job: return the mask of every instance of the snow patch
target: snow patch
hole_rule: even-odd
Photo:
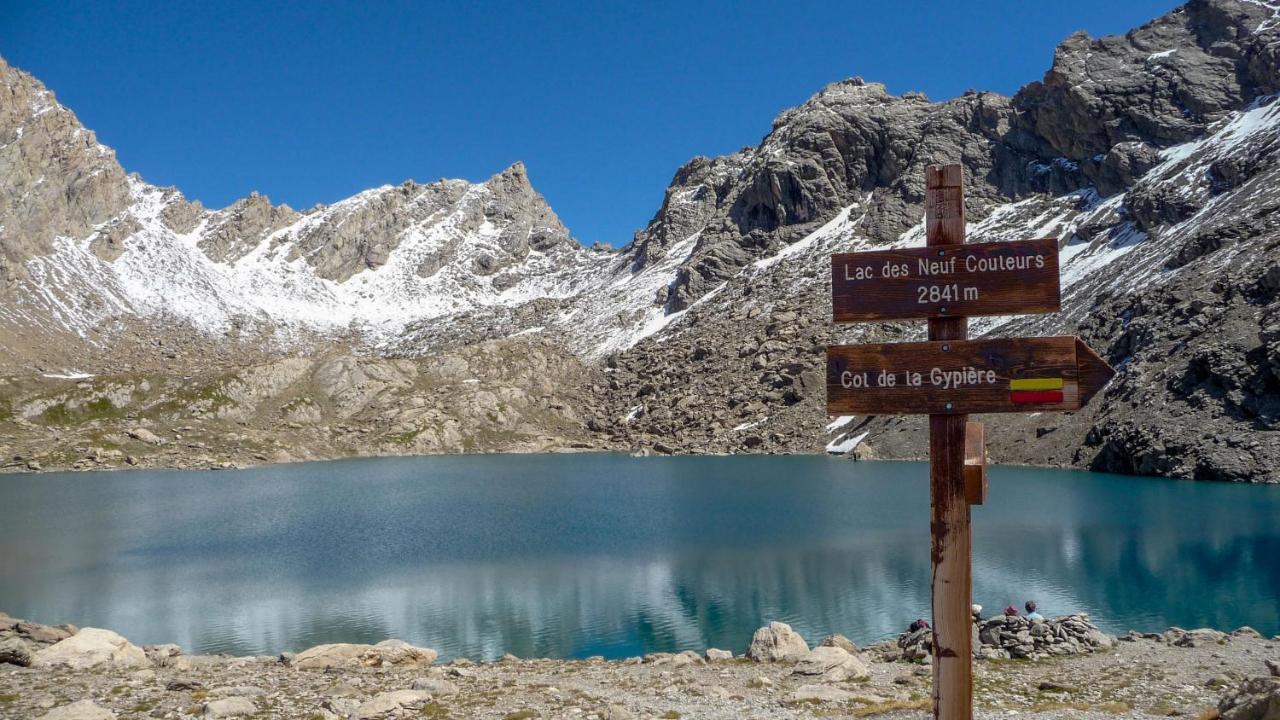
[[[826,445],[826,452],[830,454],[845,454],[855,449],[860,442],[868,436],[869,432],[864,432],[856,436],[852,437],[841,436]]]

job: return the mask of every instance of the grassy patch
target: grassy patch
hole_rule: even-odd
[[[394,444],[405,445],[412,443],[422,431],[420,428],[402,433],[390,435],[387,439]]]
[[[213,411],[225,406],[236,405],[235,401],[226,393],[220,382],[214,382],[189,390],[184,388],[172,393],[170,398],[147,409],[143,414],[147,416],[154,417],[165,415],[183,415],[189,413],[193,407],[198,407],[202,411]]]
[[[1107,702],[1100,704],[1093,704],[1077,702],[1048,702],[1046,703],[1038,703],[1032,706],[1028,711],[1037,713],[1051,711],[1070,710],[1103,712],[1118,715],[1130,712],[1131,708],[1124,702]]]
[[[853,710],[852,715],[856,717],[865,717],[898,710],[927,710],[932,708],[932,699],[919,699],[917,700],[891,700],[884,702],[867,705]]]
[[[424,717],[443,720],[451,717],[448,709],[436,702],[431,702],[421,708],[419,714]]]
[[[55,404],[45,409],[40,416],[41,422],[48,425],[63,426],[95,421],[120,418],[124,415],[124,411],[113,403],[109,397],[99,397],[74,409],[69,407],[65,402]]]
[[[539,714],[535,711],[531,709],[524,709],[505,715],[503,720],[531,720],[539,717]]]
[[[11,703],[15,702],[19,699],[20,695],[17,693],[0,693],[0,703]]]
[[[660,717],[666,720],[678,720],[681,718],[681,714],[677,711],[673,710],[669,710]]]

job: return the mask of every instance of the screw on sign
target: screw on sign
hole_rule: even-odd
[[[967,340],[967,316],[1056,312],[1060,307],[1059,261],[1056,240],[1046,239],[964,245],[965,225],[961,165],[931,166],[926,171],[926,247],[832,255],[833,316],[836,322],[927,319],[928,342],[834,346],[827,349],[827,411],[831,415],[929,414],[932,580],[934,717],[944,720],[972,719],[971,578],[970,506],[983,504],[987,493],[985,444],[982,424],[966,420],[968,413],[1077,411],[1110,380],[1115,372],[1077,337],[1002,338]]]

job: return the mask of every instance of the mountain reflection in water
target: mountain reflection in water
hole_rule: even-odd
[[[10,521],[0,525],[0,611],[41,621],[110,627],[139,643],[177,642],[190,652],[270,653],[330,642],[400,638],[456,656],[624,657],[648,652],[719,647],[742,652],[755,628],[771,619],[788,622],[812,642],[833,631],[865,643],[894,634],[929,611],[928,477],[924,464],[856,463],[824,457],[631,458],[612,454],[371,459],[270,467],[234,472],[133,472],[0,477],[0,503]],[[1033,597],[1047,615],[1085,610],[1106,630],[1253,626],[1268,635],[1280,632],[1280,487],[1211,484],[1020,468],[993,468],[988,504],[974,509],[975,599],[991,613]]]

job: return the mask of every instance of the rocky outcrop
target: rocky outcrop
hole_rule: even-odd
[[[44,667],[63,666],[75,669],[83,669],[101,666],[118,667],[144,667],[151,664],[142,649],[130,643],[123,637],[109,630],[94,628],[83,628],[73,635],[35,653],[31,658],[31,667]]]
[[[24,261],[32,256],[50,253],[55,237],[86,237],[98,225],[121,213],[130,200],[126,176],[111,150],[98,142],[94,133],[82,127],[72,112],[58,104],[50,91],[29,74],[10,66],[0,57],[0,298],[12,303],[12,297],[4,292],[20,279],[29,277]]]
[[[1116,640],[1090,623],[1087,614],[1076,614],[1057,618],[1033,621],[1021,616],[999,616],[984,620],[974,620],[973,657],[984,659],[1032,659],[1095,652],[1111,648]],[[899,635],[896,642],[897,652],[891,654],[905,661],[919,661],[930,662],[933,650],[933,632],[928,627]]]
[[[1280,720],[1280,677],[1257,677],[1245,681],[1223,697],[1217,707],[1221,720]]]
[[[431,649],[415,647],[399,640],[392,639],[369,645],[341,643],[316,646],[298,653],[291,660],[291,665],[300,669],[319,669],[348,666],[380,667],[387,666],[429,666],[437,659],[438,653]]]
[[[799,661],[809,654],[810,650],[805,640],[787,624],[775,621],[756,630],[746,653],[746,658],[759,662],[794,662]]]
[[[843,682],[851,680],[866,680],[869,676],[869,672],[865,664],[859,658],[842,648],[833,646],[819,646],[800,657],[793,674],[822,682]]]

